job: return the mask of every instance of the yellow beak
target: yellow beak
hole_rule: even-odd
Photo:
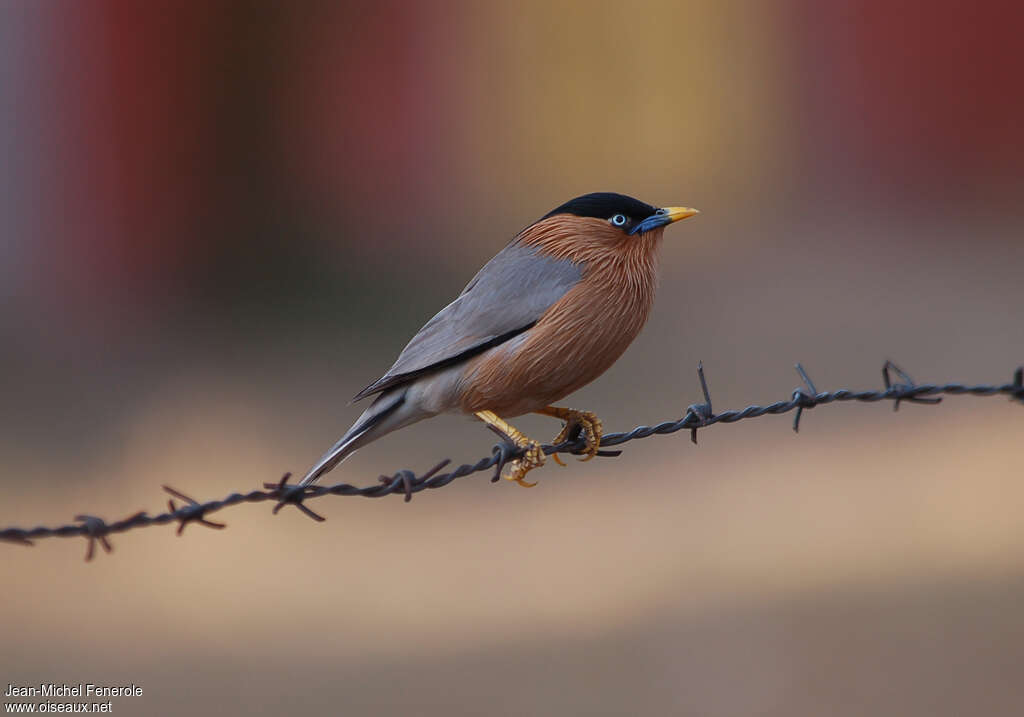
[[[681,207],[666,207],[661,210],[667,218],[667,223],[672,223],[695,215],[699,213],[699,210],[693,208]]]

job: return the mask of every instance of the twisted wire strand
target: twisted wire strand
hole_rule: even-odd
[[[447,458],[420,475],[410,470],[400,470],[389,476],[382,475],[377,484],[361,487],[348,484],[301,486],[288,483],[291,473],[286,473],[277,483],[264,483],[264,489],[230,494],[222,499],[199,502],[169,486],[162,486],[167,493],[185,502],[179,508],[172,499],[168,501],[168,511],[155,515],[143,511],[112,523],[88,514],[75,516],[77,523],[52,527],[40,526],[28,529],[13,527],[0,529],[0,540],[31,547],[34,539],[83,536],[88,540],[86,560],[92,560],[97,543],[108,553],[114,549],[107,536],[149,526],[178,523],[177,534],[181,534],[190,522],[221,530],[227,525],[207,519],[207,515],[238,504],[274,501],[273,514],[291,504],[314,520],[326,520],[307,506],[306,502],[329,495],[377,498],[400,493],[408,503],[414,493],[445,487],[457,479],[493,468],[492,481],[497,481],[504,466],[521,455],[522,449],[504,441],[493,447],[491,455],[470,464],[462,464],[447,472],[441,472],[451,462]],[[804,384],[793,391],[790,398],[767,405],[750,405],[745,408],[714,413],[702,363],[697,369],[705,402],[689,406],[683,418],[650,426],[640,425],[628,432],[604,434],[598,456],[616,457],[622,452],[605,449],[635,440],[689,430],[694,444],[698,430],[719,423],[732,423],[751,418],[795,412],[793,430],[798,432],[803,411],[836,402],[875,402],[892,400],[897,411],[901,401],[932,404],[939,403],[944,395],[1005,396],[1024,404],[1024,367],[1016,369],[1011,382],[1003,384],[968,385],[959,383],[917,384],[891,361],[882,366],[884,389],[855,391],[847,389],[819,392],[802,366],[796,363],[796,369]],[[546,455],[557,453],[579,453],[586,447],[577,430],[565,443],[541,447]]]

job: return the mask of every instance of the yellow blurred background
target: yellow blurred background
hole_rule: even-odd
[[[1019,4],[998,2],[450,2],[12,1],[0,8],[0,288],[2,526],[58,525],[83,512],[114,519],[164,506],[163,483],[205,500],[304,470],[358,415],[347,399],[382,372],[413,333],[522,227],[578,193],[619,190],[654,204],[699,206],[702,215],[667,232],[658,301],[646,330],[614,368],[569,401],[600,413],[610,431],[677,418],[700,396],[694,368],[703,359],[717,410],[785,399],[799,382],[791,366],[801,360],[820,389],[879,387],[883,360],[892,357],[920,381],[1005,382],[1023,359],[1024,106]],[[84,540],[49,539],[32,548],[2,546],[2,681],[138,683],[144,696],[113,700],[118,714],[468,714],[920,715],[1013,714],[1024,708],[1024,540],[1021,405],[965,396],[929,406],[848,405],[811,410],[796,437],[786,416],[706,429],[695,448],[684,433],[627,444],[622,458],[544,468],[533,491],[477,475],[412,500],[321,499],[326,524],[260,503],[220,513],[229,530],[151,528],[112,538],[116,552],[83,563]],[[495,439],[472,421],[438,417],[370,445],[327,478],[363,485],[405,466],[421,472],[444,456],[468,463],[488,453]],[[529,434],[554,435],[559,424],[536,416],[520,421]]]

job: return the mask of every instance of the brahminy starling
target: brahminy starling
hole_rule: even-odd
[[[504,420],[533,412],[561,419],[565,425],[551,443],[556,445],[577,434],[585,440],[582,461],[596,456],[602,439],[602,422],[594,413],[552,405],[603,374],[622,354],[638,334],[649,316],[655,293],[658,250],[666,225],[697,214],[697,210],[683,207],[659,208],[617,193],[592,193],[570,200],[527,227],[483,267],[456,298],[422,327],[383,376],[358,393],[354,400],[379,394],[354,424],[310,469],[301,482],[309,485],[365,445],[393,431],[442,413],[462,413],[476,417],[524,452],[511,463],[508,478],[524,486],[534,486],[523,479],[530,470],[545,464],[540,442],[527,437]]]

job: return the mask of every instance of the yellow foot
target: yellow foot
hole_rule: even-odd
[[[522,487],[535,487],[538,483],[526,481],[524,476],[531,470],[543,466],[545,461],[545,457],[538,441],[529,440],[526,446],[526,451],[522,458],[515,460],[511,465],[511,470],[506,479],[515,482]]]
[[[528,472],[545,464],[545,457],[540,443],[527,437],[491,411],[481,411],[474,414],[481,420],[494,430],[511,441],[517,446],[524,449],[524,455],[510,464],[510,472],[505,479],[514,481],[522,487],[535,487],[537,483],[524,480]]]
[[[566,441],[576,425],[582,428],[585,445],[585,456],[578,460],[585,461],[592,459],[598,453],[603,432],[603,422],[592,412],[552,406],[536,412],[541,414],[559,418],[566,422],[562,430],[552,441],[553,446]],[[565,465],[556,454],[552,454],[552,458],[560,465]]]

